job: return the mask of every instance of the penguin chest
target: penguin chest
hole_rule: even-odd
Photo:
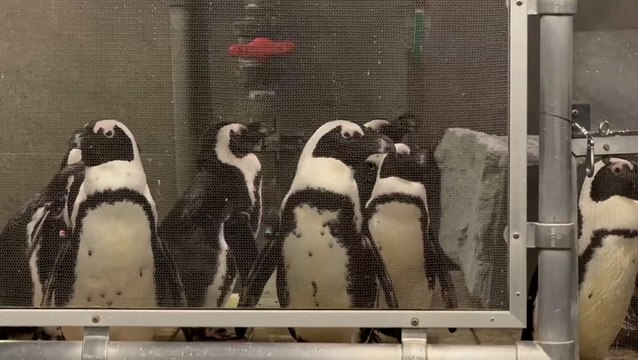
[[[587,266],[579,294],[580,308],[580,349],[581,355],[586,355],[592,358],[602,358],[617,335],[622,325],[634,291],[634,284],[638,269],[638,239],[628,239],[615,236],[608,236],[603,242],[602,246],[595,251]]]
[[[208,286],[206,296],[205,307],[214,308],[223,307],[227,302],[236,281],[237,277],[234,271],[231,271],[231,262],[232,260],[229,253],[229,249],[224,237],[224,227],[222,223],[218,237],[218,245],[219,249],[216,260],[216,267],[212,283]]]
[[[339,212],[323,210],[305,204],[297,207],[293,210],[296,227],[285,237],[283,251],[286,279],[289,295],[289,308],[350,308],[351,300],[348,294],[349,280],[349,259],[347,250],[336,236],[331,232],[331,227],[338,223]]]
[[[83,219],[75,272],[74,294],[68,306],[133,307],[157,307],[154,274],[154,259],[151,241],[152,237],[151,224],[144,210],[138,205],[128,202],[121,202],[112,204],[103,204],[87,213]]]
[[[413,204],[394,202],[388,202],[376,205],[375,211],[367,223],[370,234],[383,259],[394,286],[395,292],[400,308],[429,308],[432,296],[425,273],[424,238],[422,223],[423,219],[422,209]]]

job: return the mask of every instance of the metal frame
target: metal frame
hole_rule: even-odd
[[[550,360],[539,346],[533,343],[518,343],[514,345],[434,345],[425,343],[415,339],[414,343],[402,344],[330,344],[294,343],[265,343],[201,342],[190,343],[168,342],[108,342],[108,360],[151,358],[156,360],[171,359],[262,359],[271,357],[280,360],[313,359],[320,360],[344,359],[353,360],[423,360],[427,359],[442,360],[471,359],[482,360]],[[89,357],[80,357],[83,345],[81,341],[19,342],[3,344],[0,348],[0,354],[7,359],[18,359],[27,358],[31,360],[66,359],[97,359]]]
[[[509,115],[509,152],[510,156],[509,167],[509,311],[477,310],[470,311],[428,310],[421,311],[405,310],[289,310],[267,309],[248,310],[202,309],[152,309],[144,310],[122,309],[0,309],[0,326],[98,326],[102,327],[123,326],[142,326],[165,327],[178,326],[201,327],[305,327],[389,327],[412,328],[524,328],[526,321],[526,247],[527,157],[526,139],[527,127],[527,53],[528,13],[527,0],[523,0],[509,6],[509,72],[510,76]]]

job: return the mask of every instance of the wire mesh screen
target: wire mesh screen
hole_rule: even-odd
[[[637,130],[638,126],[633,109],[627,107],[635,98],[635,90],[638,85],[634,58],[638,50],[638,30],[623,30],[621,31],[598,31],[576,32],[574,39],[574,96],[576,101],[591,104],[591,131],[597,131],[600,122],[607,121],[611,130]],[[601,279],[613,278],[617,279],[613,286],[612,301],[608,302],[604,309],[617,309],[617,316],[606,315],[605,311],[597,311],[598,317],[592,317],[590,321],[598,319],[599,323],[598,330],[592,332],[591,327],[581,325],[579,329],[587,338],[595,337],[597,341],[589,341],[597,346],[584,347],[585,352],[598,347],[609,348],[604,354],[608,358],[615,359],[638,358],[638,298],[635,292],[635,269],[631,256],[625,260],[628,265],[615,275],[607,271]],[[597,308],[602,291],[598,291],[599,295],[593,292],[581,294],[581,314]],[[583,281],[591,280],[600,273],[595,271],[595,259],[592,255],[589,266],[583,267]],[[630,214],[635,211],[623,209],[619,204],[611,205],[608,215]],[[634,219],[629,215],[625,224],[616,224],[613,228],[635,229],[637,225]],[[615,157],[636,163],[638,159],[634,153]],[[602,241],[605,245],[601,249],[612,249],[617,243],[610,239]],[[580,218],[581,226],[588,226],[594,218]],[[613,257],[612,263],[622,263],[622,256]],[[583,232],[582,247],[588,243],[587,234]],[[618,94],[609,93],[613,89],[624,89]],[[605,216],[598,215],[597,221],[605,222]],[[583,171],[578,178],[582,182],[585,177]],[[625,254],[631,254],[630,244]],[[598,257],[598,261],[606,262],[604,258]],[[581,197],[587,196],[581,192]],[[609,183],[608,188],[614,186]],[[583,350],[580,355],[584,357]],[[621,281],[624,275],[625,281]]]
[[[1,238],[0,305],[4,307],[219,308],[232,306],[343,309],[508,309],[508,256],[503,234],[507,222],[508,120],[508,11],[504,1],[308,1],[202,2],[52,1],[34,6],[11,0],[2,10],[0,60],[1,172],[0,217],[5,226]]]

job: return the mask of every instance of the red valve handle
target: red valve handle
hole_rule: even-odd
[[[286,56],[292,54],[295,48],[295,44],[288,41],[280,42],[276,42],[264,37],[260,37],[247,44],[239,44],[231,46],[228,51],[231,57],[252,58],[262,61],[268,60],[273,57],[280,56]]]

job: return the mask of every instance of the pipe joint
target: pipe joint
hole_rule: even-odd
[[[528,13],[531,15],[572,15],[576,14],[577,10],[577,0],[526,0],[529,1],[528,6]]]

